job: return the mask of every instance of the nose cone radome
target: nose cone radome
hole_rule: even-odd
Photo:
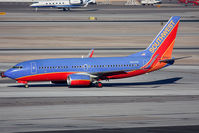
[[[38,5],[38,3],[34,3],[29,6],[33,7],[37,7]]]
[[[12,79],[15,79],[15,72],[12,70],[10,69],[5,72],[4,73],[5,76]]]

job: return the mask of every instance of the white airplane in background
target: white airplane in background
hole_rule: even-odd
[[[69,12],[70,8],[86,7],[89,3],[95,3],[95,0],[63,0],[61,1],[42,1],[31,4],[30,6],[36,8],[37,11],[37,8],[50,7],[57,8],[61,9],[60,8],[64,10],[62,11],[66,11],[67,8]]]

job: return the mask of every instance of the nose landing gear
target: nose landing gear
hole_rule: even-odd
[[[28,83],[27,81],[23,81],[19,80],[18,82],[17,80],[17,83],[21,83],[25,85],[24,87],[27,88],[29,88]]]
[[[29,85],[27,84],[25,84],[25,88],[29,88]]]

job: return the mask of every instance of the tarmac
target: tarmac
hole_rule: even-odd
[[[4,71],[21,61],[45,58],[66,58],[86,56],[91,48],[95,48],[94,57],[115,56],[126,56],[144,49],[148,46],[155,36],[161,29],[163,23],[173,15],[178,15],[182,16],[182,22],[180,23],[173,53],[173,57],[189,56],[193,57],[177,61],[174,65],[155,72],[135,77],[107,81],[103,81],[103,88],[88,87],[76,88],[69,88],[64,84],[54,85],[49,82],[30,83],[29,88],[24,88],[22,84],[17,84],[14,80],[6,79],[0,79],[0,130],[2,133],[15,132],[52,132],[60,133],[65,132],[76,133],[83,132],[108,133],[112,132],[117,133],[174,133],[178,132],[191,133],[196,133],[199,129],[199,68],[199,46],[198,42],[199,34],[198,20],[199,20],[198,12],[199,8],[188,6],[189,7],[179,6],[145,7],[137,6],[133,8],[131,6],[95,5],[87,8],[75,9],[70,12],[64,12],[54,9],[41,9],[37,12],[30,8],[27,3],[15,4],[8,4],[4,3],[0,5],[1,11],[5,11],[7,14],[0,17],[0,71]],[[89,16],[95,16],[98,18],[95,22],[88,20]]]

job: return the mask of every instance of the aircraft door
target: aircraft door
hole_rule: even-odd
[[[83,65],[84,71],[88,71],[90,67],[90,65],[86,64]]]
[[[31,73],[33,74],[37,73],[37,67],[36,62],[31,62]]]
[[[143,62],[144,69],[142,69],[146,71],[147,69],[148,64],[146,67],[147,62],[148,61],[144,59]]]

